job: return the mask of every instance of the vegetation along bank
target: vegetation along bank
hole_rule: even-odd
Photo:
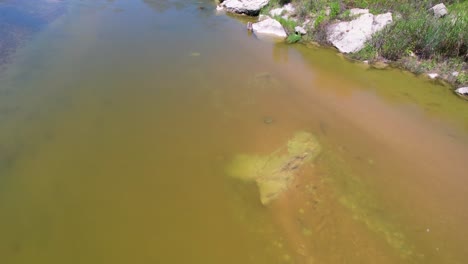
[[[284,38],[289,43],[313,43],[333,46],[350,59],[362,61],[378,68],[384,67],[388,64],[406,69],[418,75],[423,74],[433,80],[442,80],[451,84],[458,95],[468,100],[468,30],[468,0],[449,0],[442,2],[427,0],[292,0],[221,0],[217,9],[233,13],[254,16],[258,16],[258,22],[248,26],[257,35],[266,34]]]

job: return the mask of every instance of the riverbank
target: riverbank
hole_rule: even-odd
[[[430,1],[373,1],[337,1],[329,0],[315,1],[295,0],[291,1],[275,0],[268,1],[250,1],[258,7],[259,21],[271,18],[277,20],[287,35],[286,42],[291,43],[312,43],[324,46],[334,46],[349,59],[362,62],[377,68],[391,66],[405,69],[417,75],[424,75],[431,79],[449,84],[454,88],[468,86],[467,44],[468,40],[468,2],[458,1],[445,1],[446,6]],[[243,9],[228,3],[236,1],[225,1],[221,4],[228,12],[243,13],[249,15],[258,14],[251,9]],[[275,33],[282,30],[275,27]]]

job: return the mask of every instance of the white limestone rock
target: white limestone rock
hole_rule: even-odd
[[[458,95],[463,98],[468,100],[468,87],[461,87],[457,89],[456,88],[455,93]]]
[[[253,16],[255,16],[259,14],[261,9],[266,6],[269,2],[269,0],[225,0],[219,5],[226,9],[226,11],[233,13],[242,14]]]
[[[438,75],[440,74],[435,73],[429,73],[427,74],[430,79],[435,79],[440,76]]]
[[[274,37],[282,38],[286,38],[287,34],[284,29],[282,25],[276,20],[271,18],[267,18],[267,19],[261,21],[253,24],[252,26],[253,28],[253,32],[257,35],[266,35]]]
[[[366,41],[370,39],[373,34],[383,29],[384,27],[392,22],[392,15],[390,12],[385,14],[375,15],[369,13],[363,14],[356,19],[346,22],[340,22],[330,25],[327,30],[327,40],[331,43],[343,53],[353,53],[361,50],[364,46]]]
[[[295,33],[302,35],[308,34],[307,33],[307,32],[304,28],[300,26],[296,26],[295,29]]]
[[[271,9],[270,14],[272,17],[277,16],[283,16],[286,18],[290,16],[295,12],[295,8],[293,7],[291,3],[289,3],[280,8]]]
[[[435,17],[439,18],[444,16],[448,14],[448,10],[444,4],[442,3],[441,3],[434,6],[430,9],[433,13]]]

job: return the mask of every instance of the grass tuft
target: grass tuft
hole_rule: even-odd
[[[378,55],[377,51],[374,46],[369,43],[367,43],[365,47],[361,50],[355,53],[350,54],[350,56],[352,59],[361,60],[366,60],[370,61],[374,60],[377,56]]]
[[[294,33],[294,34],[289,35],[286,40],[287,43],[290,44],[296,43],[300,41],[301,39],[301,35],[297,34]]]
[[[284,17],[279,16],[275,16],[274,19],[278,21],[284,28],[287,32],[288,34],[296,32],[295,31],[295,27],[297,26],[297,22],[293,20],[282,18]]]
[[[341,10],[340,3],[337,1],[330,3],[330,16],[329,14],[330,19],[334,19],[335,18],[341,13]]]
[[[425,59],[439,58],[444,59],[452,57],[461,57],[466,56],[468,45],[468,10],[462,15],[451,15],[441,18],[436,18],[432,15],[424,11],[417,12],[410,19],[401,19],[394,22],[394,24],[388,27],[373,37],[373,44],[383,57],[393,60],[397,60],[403,57],[410,52],[415,53],[419,57]]]

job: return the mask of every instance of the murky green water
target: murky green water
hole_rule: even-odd
[[[455,96],[446,88],[397,70],[373,70],[345,61],[330,50],[261,41],[247,34],[244,25],[234,18],[216,13],[212,1],[150,0],[116,1],[72,0],[58,3],[66,5],[66,12],[36,33],[14,53],[14,58],[0,74],[0,256],[2,264],[29,263],[346,263],[465,263],[468,258],[468,197],[468,104]],[[276,202],[263,207],[256,184],[229,177],[227,169],[238,154],[266,156],[285,145],[297,131],[306,131],[316,136],[323,150],[315,160],[295,173],[295,183]]]

